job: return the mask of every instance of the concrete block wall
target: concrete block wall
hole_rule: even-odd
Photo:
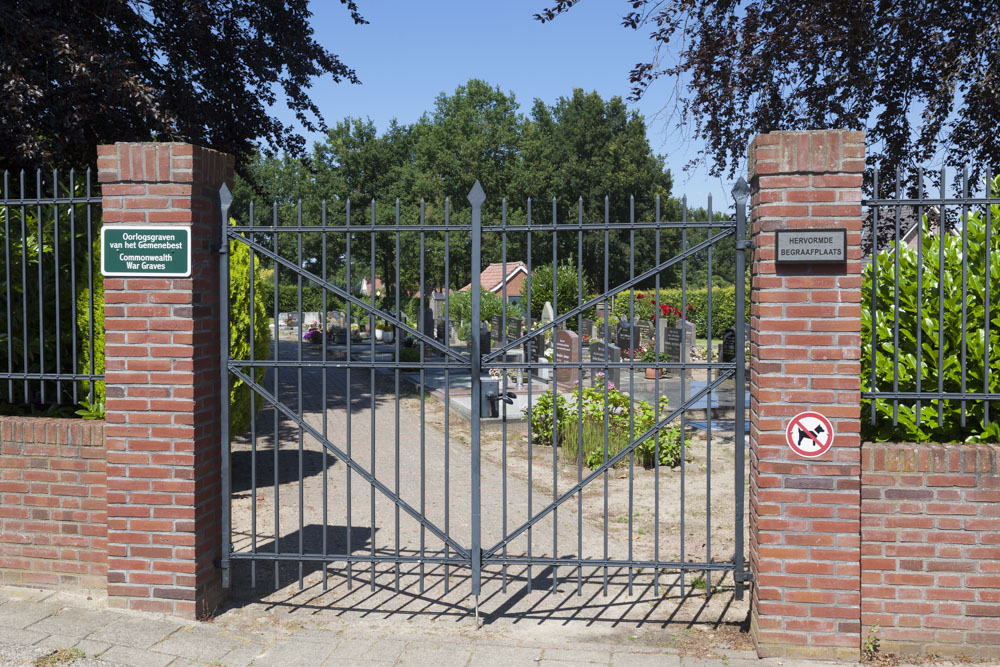
[[[0,417],[0,584],[89,589],[105,589],[107,568],[106,487],[103,421],[25,417]]]

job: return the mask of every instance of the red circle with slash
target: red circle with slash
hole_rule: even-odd
[[[818,412],[804,412],[798,414],[790,420],[786,428],[786,442],[793,451],[800,456],[807,458],[817,458],[828,452],[834,441],[834,429],[829,419]]]

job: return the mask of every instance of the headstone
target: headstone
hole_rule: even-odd
[[[638,328],[633,324],[624,321],[617,324],[615,332],[615,342],[619,348],[633,350],[641,345],[640,341]]]
[[[508,337],[515,339],[520,338],[522,334],[522,322],[519,318],[514,318],[508,322]]]
[[[595,317],[597,321],[605,319],[606,314],[610,314],[607,308],[607,304],[604,302],[595,305]]]
[[[662,347],[661,353],[662,355],[661,361],[680,363],[682,356],[682,330],[675,327],[668,327],[663,330]]]
[[[583,318],[581,324],[581,329],[580,333],[582,336],[593,337],[594,329],[594,321],[587,318]]]
[[[621,361],[621,351],[619,347],[615,345],[602,342],[593,342],[590,346],[590,361],[594,363],[617,363]],[[610,368],[606,369],[592,369],[591,378],[591,386],[599,384],[598,373],[604,373],[606,379],[612,383],[617,387],[620,383],[620,368]]]
[[[720,361],[724,363],[730,363],[735,361],[736,357],[736,333],[734,328],[727,328],[723,334],[721,348]]]
[[[553,321],[555,316],[554,310],[550,302],[546,301],[543,307],[542,311],[541,320],[541,324],[544,325],[549,323]]]
[[[490,321],[491,336],[493,341],[500,341],[503,337],[503,324],[504,324],[502,316],[498,314],[498,315],[491,316]]]
[[[640,343],[643,347],[647,347],[654,343],[654,339],[655,329],[652,321],[642,320],[637,323],[636,327],[638,327]]]
[[[541,349],[543,345],[543,341],[539,341],[539,337],[532,337],[525,342],[524,347],[526,360],[535,363],[539,362],[541,355]]]
[[[579,336],[574,332],[567,330],[558,330],[555,335],[555,339],[554,360],[558,363],[563,363],[567,362],[571,363],[580,361],[579,354]],[[557,382],[571,382],[580,375],[577,368],[559,368],[557,372]]]
[[[480,331],[480,355],[488,355],[491,351],[491,335],[489,330],[486,326],[481,326]]]
[[[331,326],[341,327],[345,327],[346,317],[345,313],[341,311],[330,311],[327,318],[328,322]]]
[[[447,344],[446,337],[446,326],[444,320],[438,320],[436,326],[436,334],[435,338],[440,342]]]
[[[613,339],[612,331],[613,333],[613,327],[612,325],[601,322],[598,326],[597,334],[599,338],[607,342]]]
[[[307,328],[315,324],[318,327],[322,324],[320,319],[321,315],[319,312],[303,312],[303,322],[305,327]]]
[[[433,310],[430,308],[425,308],[424,311],[421,332],[428,336],[434,336],[435,332],[435,326]]]

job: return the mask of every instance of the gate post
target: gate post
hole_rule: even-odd
[[[759,134],[749,147],[749,176],[751,187],[751,236],[754,247],[751,274],[750,428],[750,565],[752,574],[751,631],[759,657],[860,658],[860,410],[861,190],[865,159],[864,133],[831,130]],[[833,264],[776,264],[775,231],[787,229],[846,229],[846,261]],[[808,410],[826,415],[834,429],[832,449],[815,458],[803,458],[786,444],[786,428],[793,417]]]
[[[219,242],[219,189],[222,183],[232,183],[233,161],[227,154],[183,143],[120,143],[98,147],[99,180],[103,185],[103,222],[106,229],[125,224],[191,226],[191,276],[183,278],[144,276],[104,279],[106,346],[105,350],[108,531],[108,592],[110,605],[196,618],[211,611],[224,596],[220,573],[213,561],[221,555],[220,396],[220,361],[219,264],[216,248]]]

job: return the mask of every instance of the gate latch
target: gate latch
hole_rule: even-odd
[[[499,390],[499,381],[491,379],[489,380],[484,379],[481,384],[481,416],[495,418],[500,417],[499,403],[503,402],[507,404],[512,404],[517,395],[509,391],[504,393]]]

